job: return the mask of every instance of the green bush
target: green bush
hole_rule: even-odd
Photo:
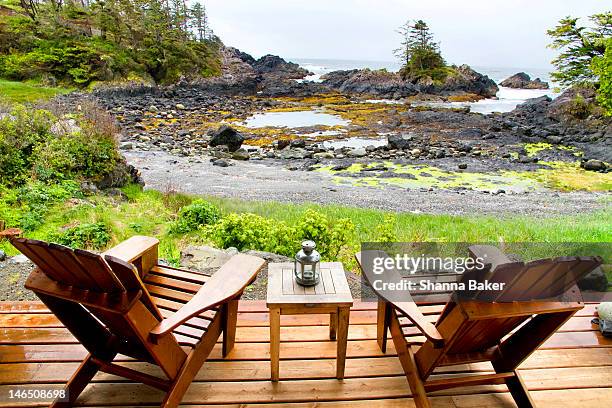
[[[377,237],[378,242],[387,243],[398,242],[398,237],[396,231],[396,222],[397,224],[396,216],[392,214],[386,214],[384,217],[383,222],[376,227]]]
[[[33,158],[32,153],[36,146],[51,137],[50,129],[56,118],[49,112],[45,110],[27,108],[22,105],[15,105],[10,112],[6,113],[0,120],[0,169],[0,183],[7,185],[19,185],[29,178]]]
[[[312,209],[308,209],[297,224],[297,237],[301,240],[313,240],[317,245],[317,249],[325,259],[336,259],[343,246],[347,244],[355,232],[355,228],[352,222],[346,218],[331,222],[325,214]]]
[[[249,249],[272,252],[288,256],[294,255],[300,243],[295,239],[295,233],[293,229],[289,227],[284,223],[249,213],[238,214],[232,213],[222,218],[217,224],[208,226],[203,230],[206,237],[210,239],[218,246],[222,248],[234,247],[241,251]]]
[[[170,228],[170,233],[188,233],[196,230],[202,226],[213,224],[219,220],[220,216],[220,210],[214,205],[202,199],[199,199],[186,206],[181,208],[177,220]]]
[[[276,253],[292,257],[299,250],[302,240],[313,240],[317,245],[317,249],[325,259],[337,259],[340,252],[350,241],[355,236],[355,227],[349,219],[341,219],[332,223],[327,216],[317,211],[308,209],[295,226],[290,226],[283,222],[249,213],[237,214],[233,213],[224,217],[216,224],[207,226],[203,230],[204,235],[216,245],[223,248],[234,247],[240,250],[250,249]]]
[[[569,103],[566,109],[568,114],[578,119],[586,119],[592,112],[592,107],[590,103],[581,95],[577,94],[573,100]]]
[[[109,226],[102,222],[97,222],[99,223],[82,224],[69,228],[53,237],[52,240],[60,244],[74,248],[87,249],[100,249],[105,247],[111,240],[110,230]]]
[[[121,159],[115,138],[116,129],[111,119],[97,107],[90,104],[81,114],[66,116],[60,119],[49,111],[17,105],[0,120],[0,166],[3,170],[0,174],[0,183],[9,186],[20,186],[32,177],[45,181],[56,181],[66,179],[87,179],[98,180],[113,172]],[[69,131],[62,130],[62,124],[66,127]],[[71,120],[70,125],[65,125]]]

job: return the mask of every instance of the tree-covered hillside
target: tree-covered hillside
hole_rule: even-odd
[[[189,6],[185,0],[0,0],[0,77],[15,80],[36,80],[49,84],[59,83],[68,85],[87,86],[93,82],[132,79],[153,80],[160,83],[174,82],[181,77],[209,76],[220,71],[219,50],[220,42],[209,29],[204,5],[197,3]]]

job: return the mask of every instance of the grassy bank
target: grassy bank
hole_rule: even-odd
[[[349,219],[354,227],[336,258],[353,267],[352,254],[358,250],[361,242],[387,240],[414,242],[426,241],[449,242],[612,242],[612,232],[609,227],[612,223],[612,215],[608,212],[541,218],[535,222],[533,218],[521,217],[500,218],[488,216],[471,217],[419,214],[396,214],[378,210],[309,204],[295,205],[272,202],[254,202],[209,197],[205,199],[220,208],[222,218],[234,213],[254,213],[274,223],[290,226],[298,224],[307,210],[315,210],[318,214],[327,218],[332,225],[343,219]],[[56,239],[65,231],[80,225],[108,225],[108,239],[101,249],[112,246],[132,235],[148,235],[158,237],[161,242],[161,256],[176,264],[180,260],[180,249],[192,243],[211,244],[209,236],[200,229],[181,233],[171,232],[181,209],[191,203],[195,197],[174,193],[164,193],[151,190],[143,191],[137,186],[130,186],[123,189],[124,197],[104,195],[65,197],[48,204],[43,212],[39,212],[40,222],[27,232],[27,236],[40,239]],[[10,225],[15,225],[29,216],[30,209],[28,205],[15,206],[0,200],[0,218],[4,217]],[[6,243],[0,243],[0,248],[13,255],[17,252]]]
[[[55,87],[47,87],[41,86],[33,82],[23,82],[4,80],[0,79],[0,102],[7,103],[23,103],[49,99],[57,95],[68,93],[72,89]]]

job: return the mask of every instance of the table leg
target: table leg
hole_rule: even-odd
[[[270,316],[270,350],[271,372],[271,381],[279,381],[279,364],[280,342],[280,308],[271,308],[269,312]]]
[[[344,307],[338,309],[338,322],[337,345],[337,379],[343,379],[344,377],[348,335],[349,321],[349,312],[350,308]]]
[[[330,335],[329,333],[330,340],[336,340],[336,336],[338,324],[338,314],[336,313],[330,313]]]

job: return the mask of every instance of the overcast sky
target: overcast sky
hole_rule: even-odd
[[[607,2],[601,0],[301,0],[205,0],[211,26],[227,45],[234,46],[257,57],[269,53],[288,58],[312,58],[387,61],[394,60],[393,53],[400,39],[395,29],[408,19],[420,18],[427,21],[440,44],[444,56],[449,63],[466,63],[479,66],[547,68],[555,53],[545,47],[549,42],[545,30],[554,26],[559,19],[568,15],[585,17],[593,13],[605,11]]]

